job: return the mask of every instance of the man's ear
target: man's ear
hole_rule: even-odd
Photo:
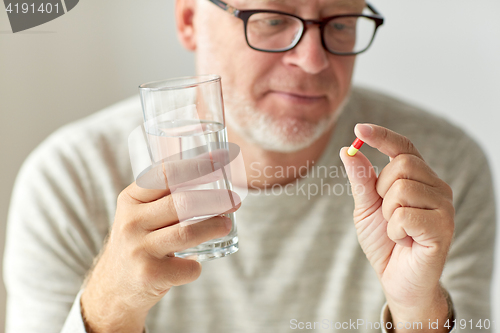
[[[175,15],[176,17],[177,35],[181,43],[187,50],[192,51],[196,51],[196,43],[195,32],[194,19],[196,8],[196,0],[176,0]]]

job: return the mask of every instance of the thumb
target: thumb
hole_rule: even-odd
[[[375,203],[382,198],[379,195],[376,190],[377,175],[370,161],[360,151],[354,156],[350,156],[347,154],[348,148],[344,147],[340,151],[340,157],[343,163],[350,182],[355,204],[355,210],[362,212],[374,207]]]

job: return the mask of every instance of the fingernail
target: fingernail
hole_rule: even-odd
[[[361,134],[365,137],[370,137],[373,131],[373,127],[367,124],[357,124],[357,126],[356,126],[360,134]]]
[[[339,152],[339,156],[342,158],[342,152],[344,148],[345,148],[347,147],[342,147]]]

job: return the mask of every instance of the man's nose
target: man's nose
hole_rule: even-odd
[[[321,40],[321,33],[318,26],[309,26],[302,37],[302,38],[297,46],[291,50],[286,52],[283,59],[286,64],[300,67],[301,69],[310,74],[318,74],[327,68],[329,64],[327,51],[323,48]]]

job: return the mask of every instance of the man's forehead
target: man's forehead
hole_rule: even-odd
[[[282,4],[294,5],[309,4],[315,0],[236,0],[235,3],[240,4],[248,5],[257,4],[275,3]],[[326,5],[351,6],[357,6],[361,3],[365,4],[365,0],[319,0],[315,2],[318,2],[319,4]]]

